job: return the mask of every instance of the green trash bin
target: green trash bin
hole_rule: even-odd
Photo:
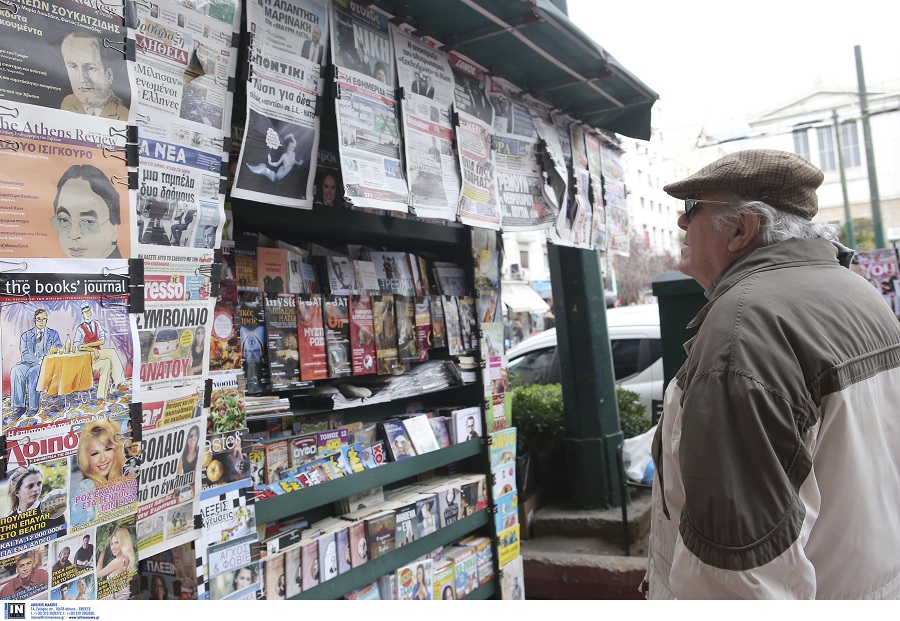
[[[707,302],[703,289],[694,279],[679,272],[666,272],[657,277],[652,283],[652,292],[658,299],[660,318],[660,327],[664,377],[664,386],[668,385],[686,359],[683,344],[696,334],[696,328],[690,329],[686,327]],[[654,404],[653,418],[654,422],[658,419],[662,404]]]

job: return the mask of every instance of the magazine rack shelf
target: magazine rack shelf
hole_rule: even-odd
[[[337,599],[349,591],[362,587],[427,553],[441,546],[449,544],[488,524],[491,516],[487,510],[482,510],[407,545],[396,549],[315,587],[299,594],[291,599]],[[471,599],[485,599],[493,595],[495,588],[495,579],[470,594]]]
[[[436,451],[395,462],[390,462],[380,467],[346,476],[311,487],[256,502],[256,514],[258,522],[268,522],[294,515],[379,486],[387,485],[448,464],[482,454],[484,449],[481,441],[474,440],[455,445]]]

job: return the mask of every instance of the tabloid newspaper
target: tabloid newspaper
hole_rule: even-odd
[[[198,13],[185,11],[175,2],[156,3],[136,2],[136,25],[135,100],[138,113],[152,122],[159,122],[159,117],[173,117],[215,129],[223,135],[230,135],[231,113],[233,97],[229,90],[229,79],[234,77],[237,60],[236,49],[231,47],[234,30],[230,25]]]
[[[458,153],[462,182],[459,204],[459,221],[472,226],[499,230],[501,215],[497,197],[492,140],[493,106],[486,92],[486,73],[472,63],[455,53],[450,53],[449,59],[454,80],[454,110],[457,114],[458,124],[456,129]]]
[[[408,189],[402,163],[398,114],[394,96],[393,56],[388,18],[375,9],[344,0],[336,0],[331,4],[332,50],[338,96],[336,103],[341,163],[345,195],[356,207],[408,211]]]
[[[524,97],[531,110],[534,123],[542,147],[539,153],[541,168],[547,175],[546,183],[542,185],[544,197],[553,210],[555,219],[560,209],[565,207],[566,198],[568,191],[568,172],[562,144],[553,113],[546,105],[532,98]]]
[[[592,224],[592,210],[589,197],[590,179],[585,142],[585,133],[583,127],[573,122],[569,127],[569,134],[572,153],[572,166],[575,183],[565,209],[561,209],[557,218],[555,233],[550,237],[563,245],[586,248],[590,247],[590,240]]]
[[[67,0],[41,1],[11,0],[3,5],[9,9],[0,12],[0,97],[7,102],[28,103],[47,109],[62,110],[83,116],[92,115],[99,109],[99,116],[107,120],[128,121],[131,104],[131,88],[125,52],[127,32],[121,2],[118,7],[87,0]],[[68,70],[69,66],[87,63],[102,64],[106,71],[104,75],[85,81],[80,70]],[[70,127],[76,124],[75,117],[70,117]]]
[[[452,146],[453,130],[451,119],[451,105],[453,101],[453,79],[446,53],[438,50],[428,42],[414,37],[393,26],[392,31],[397,67],[398,83],[403,92],[402,111],[406,168],[410,191],[410,203],[418,217],[451,220],[455,220],[460,188],[460,179]]]
[[[601,161],[601,141],[598,136],[590,132],[585,133],[585,144],[588,156],[588,168],[590,175],[591,194],[593,198],[592,215],[591,246],[603,252],[607,251],[607,212],[604,197],[604,187],[602,182],[603,168]],[[619,164],[619,180],[610,179],[610,191],[617,185],[621,188],[622,205],[624,208],[624,188],[621,177],[621,164]],[[627,251],[627,229],[625,242]],[[613,204],[618,204],[614,199]],[[609,174],[613,170],[607,170]]]
[[[140,471],[137,522],[137,541],[141,559],[146,558],[195,539],[198,533],[193,522],[199,495],[199,469],[201,465],[206,426],[203,416],[203,391],[181,388],[177,389],[165,389],[148,393],[153,400],[146,400],[142,403],[143,417],[143,463]]]
[[[603,196],[606,207],[607,229],[607,245],[610,252],[623,256],[629,256],[629,214],[626,203],[624,179],[624,170],[620,153],[602,142],[601,147],[601,163],[603,178]]]
[[[241,4],[240,0],[178,0],[178,4],[182,7],[202,15],[206,15],[218,21],[230,26],[234,32],[238,32],[240,28],[241,14]]]
[[[0,211],[0,257],[103,258],[130,257],[130,226],[135,198],[128,188],[128,168],[124,157],[126,122],[89,116],[74,117],[67,112],[17,102],[14,114],[0,115],[0,195],[3,201]]]
[[[140,345],[140,380],[142,391],[174,386],[201,386],[209,369],[209,348],[206,336],[210,333],[215,299],[210,297],[212,253],[207,254],[194,260],[185,260],[174,256],[152,255],[144,256],[145,282],[145,308],[143,313],[132,315],[132,320],[138,333]]]
[[[264,47],[296,57],[303,58],[319,65],[329,64],[326,52],[330,30],[328,26],[327,0],[259,0],[247,2],[248,28],[253,38],[254,45]]]
[[[550,228],[554,223],[556,212],[544,197],[543,176],[538,158],[539,140],[531,111],[519,95],[493,78],[490,82],[490,97],[495,109],[493,126],[492,147],[494,152],[495,174],[503,230],[522,231]]]
[[[247,88],[247,114],[244,136],[232,191],[234,197],[268,202],[285,206],[310,208],[313,203],[315,171],[319,137],[318,101],[322,94],[321,65],[272,46],[255,43],[252,48],[250,78]],[[266,28],[265,24],[258,24],[257,30]]]

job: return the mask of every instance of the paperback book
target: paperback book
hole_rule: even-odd
[[[349,376],[352,370],[350,351],[350,329],[348,297],[341,295],[329,295],[324,297],[324,327],[328,372],[330,378],[335,378]]]
[[[412,444],[416,454],[420,455],[441,449],[427,415],[422,414],[417,416],[410,417],[403,420],[403,425]]]
[[[418,361],[424,361],[427,357],[427,352],[433,345],[432,325],[430,303],[430,297],[416,297],[414,307],[415,339],[416,349],[418,353]]]
[[[393,252],[369,251],[368,259],[373,262],[380,290],[382,294],[415,295],[415,284],[408,261],[407,252]]]
[[[257,247],[257,264],[258,288],[268,298],[275,297],[288,292],[287,285],[289,280],[288,269],[288,251],[281,248]]]
[[[367,296],[379,294],[381,292],[376,273],[374,263],[370,261],[356,259],[353,263],[356,279],[354,293]]]
[[[442,296],[442,304],[449,354],[455,356],[465,353],[466,349],[463,343],[463,335],[461,331],[459,311],[456,296]]]
[[[398,461],[417,455],[413,447],[405,427],[401,421],[397,420],[390,420],[379,423],[380,431],[391,461]]]
[[[324,333],[322,309],[322,296],[306,294],[297,297],[297,323],[299,358],[300,373],[301,379],[307,381],[327,379],[328,371]]]

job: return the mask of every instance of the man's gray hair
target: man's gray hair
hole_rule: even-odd
[[[712,225],[718,230],[723,230],[727,225],[735,223],[742,213],[752,213],[760,217],[758,235],[762,245],[766,246],[792,238],[805,239],[819,238],[838,241],[841,229],[839,224],[814,222],[797,215],[780,210],[761,201],[747,199],[737,195],[727,202],[731,204],[716,210]]]

